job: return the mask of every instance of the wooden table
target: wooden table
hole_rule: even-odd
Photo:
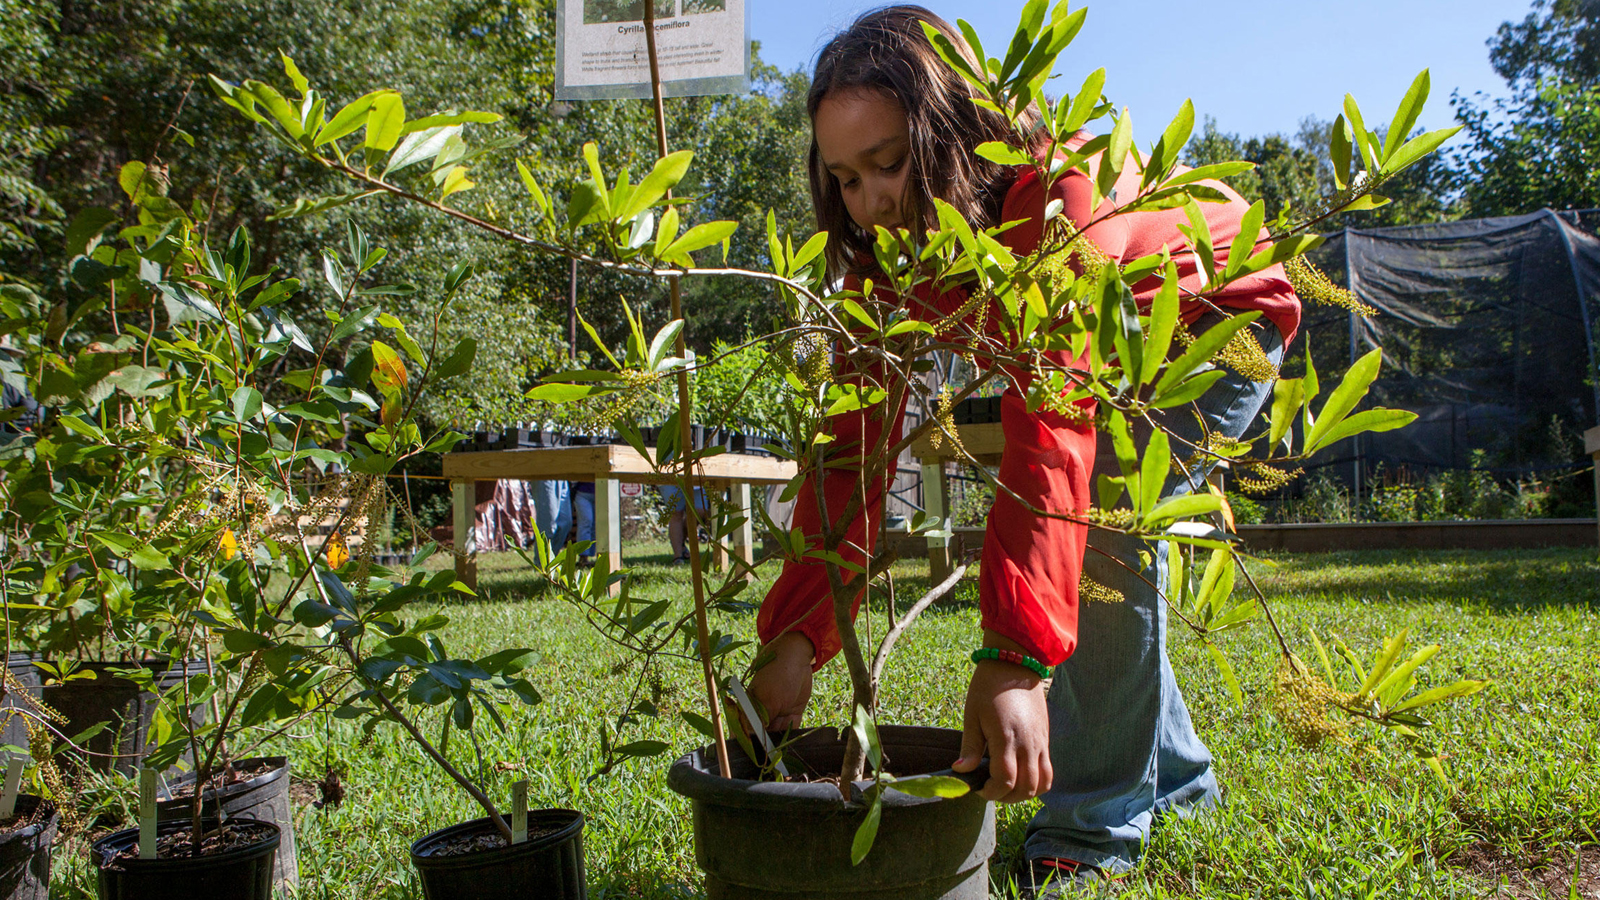
[[[595,445],[444,454],[442,473],[452,481],[455,545],[458,551],[457,574],[469,587],[476,588],[475,481],[501,479],[594,481],[597,554],[611,573],[621,569],[620,482],[674,484],[675,475],[655,472],[649,460],[627,445]],[[794,461],[746,454],[724,453],[695,462],[706,490],[732,490],[734,506],[745,513],[745,522],[732,534],[735,551],[747,562],[753,561],[753,518],[750,514],[752,484],[783,484],[797,473]],[[720,547],[715,562],[722,563]]]
[[[948,482],[945,464],[954,461],[967,462],[967,456],[960,453],[944,435],[938,449],[933,448],[931,431],[913,443],[909,451],[922,468],[922,505],[928,516],[944,520],[927,538],[931,583],[939,584],[951,573],[950,545],[952,533],[948,512]],[[1000,422],[956,426],[956,432],[966,453],[985,466],[998,466],[1005,446],[1004,433]]]

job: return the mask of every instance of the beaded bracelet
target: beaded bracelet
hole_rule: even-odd
[[[1042,679],[1051,677],[1051,669],[1040,661],[1019,652],[989,647],[983,647],[972,652],[971,657],[973,663],[989,660],[1001,661],[1023,666],[1036,674]]]

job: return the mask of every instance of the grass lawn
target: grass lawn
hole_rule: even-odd
[[[1198,728],[1216,757],[1227,800],[1221,809],[1199,819],[1161,823],[1140,867],[1124,881],[1126,896],[1145,897],[1600,897],[1600,566],[1592,549],[1531,552],[1377,552],[1287,556],[1253,568],[1295,641],[1307,626],[1339,634],[1369,657],[1385,635],[1409,626],[1413,645],[1438,642],[1445,648],[1425,669],[1424,686],[1462,677],[1493,678],[1492,688],[1440,712],[1438,742],[1454,787],[1446,789],[1393,740],[1356,729],[1357,743],[1305,751],[1294,747],[1268,711],[1275,647],[1264,625],[1225,637],[1245,687],[1245,707],[1235,706],[1198,642],[1176,631],[1171,656]],[[699,895],[687,803],[666,789],[663,773],[678,751],[589,779],[599,760],[597,728],[624,700],[628,680],[613,668],[621,656],[591,632],[573,608],[545,596],[513,554],[486,556],[481,599],[449,605],[445,644],[469,651],[520,644],[542,651],[542,662],[528,674],[546,701],[512,720],[506,735],[485,728],[480,747],[453,737],[449,753],[460,765],[485,772],[493,793],[509,802],[511,782],[528,777],[535,805],[577,808],[590,818],[585,837],[591,897],[685,898]],[[365,744],[350,724],[318,718],[279,742],[301,776],[315,780],[328,764],[344,770],[347,798],[337,810],[300,807],[297,828],[303,898],[420,898],[405,848],[426,832],[479,814],[469,800],[392,727]],[[978,626],[974,587],[969,580],[952,604],[932,611],[902,640],[885,676],[883,721],[956,727]],[[699,706],[697,666],[671,665],[656,694],[662,716],[633,730],[632,738],[655,738],[685,749],[698,737],[676,714]],[[665,546],[634,549],[646,596],[688,603],[687,569],[667,567]],[[843,723],[849,686],[840,663],[819,673],[811,721]],[[55,896],[93,896],[81,842],[58,850]],[[1001,809],[1000,876],[1019,844],[1034,804]],[[921,593],[927,570],[904,562],[896,569],[902,598]],[[741,637],[753,637],[754,615],[726,616],[715,625]],[[759,599],[765,583],[753,586],[746,598]]]

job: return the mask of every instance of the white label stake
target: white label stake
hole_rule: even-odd
[[[769,759],[773,761],[778,772],[785,778],[789,777],[789,772],[783,763],[776,758],[774,747],[753,705],[738,678],[729,678],[729,686],[736,700]]]
[[[4,783],[3,793],[0,793],[0,820],[12,817],[15,812],[15,806],[24,765],[23,760],[16,756],[11,756],[7,766]]]
[[[519,844],[527,841],[528,835],[528,798],[529,782],[524,779],[513,784],[512,844]]]
[[[145,766],[140,772],[139,809],[139,859],[155,859],[157,855],[157,825],[156,808],[157,774],[154,769]]]

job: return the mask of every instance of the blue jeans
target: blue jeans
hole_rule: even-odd
[[[579,542],[593,542],[595,538],[595,494],[593,490],[585,491],[574,489],[572,493],[572,506],[576,532],[575,540]],[[583,555],[592,559],[596,554],[595,548],[591,546]]]
[[[1111,554],[1167,592],[1167,546],[1109,532],[1091,531],[1083,572],[1094,581],[1123,593],[1126,602],[1081,602],[1079,612],[1079,641],[1074,654],[1057,668],[1046,700],[1050,718],[1053,784],[1029,827],[1024,850],[1027,858],[1068,858],[1115,873],[1133,866],[1157,816],[1211,806],[1220,796],[1209,753],[1195,731],[1166,653],[1167,605],[1150,585],[1094,549]],[[1248,428],[1271,393],[1271,384],[1254,382],[1228,369],[1226,375],[1194,403],[1170,409],[1165,419],[1175,457],[1189,456],[1202,433],[1194,412],[1203,417],[1209,429],[1237,438]],[[1252,329],[1275,365],[1283,355],[1281,335],[1269,324]],[[1174,475],[1167,482],[1164,496],[1186,495],[1210,466],[1190,476]],[[1113,456],[1096,459],[1096,473],[1120,474]],[[1198,334],[1215,318],[1207,316],[1193,327]],[[1150,554],[1150,565],[1141,565],[1140,550]],[[1109,455],[1109,439],[1100,444]]]
[[[569,501],[571,492],[570,482],[563,480],[542,480],[531,482],[535,524],[546,540],[552,553],[559,552],[565,545],[572,523],[572,509]]]

